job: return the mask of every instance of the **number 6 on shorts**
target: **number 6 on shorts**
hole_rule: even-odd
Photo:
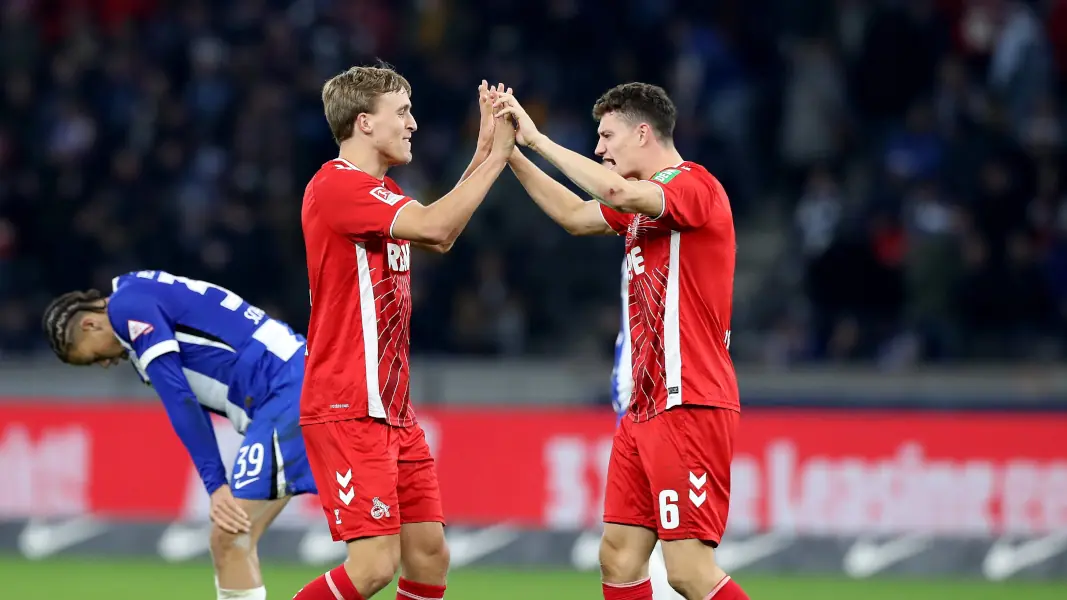
[[[679,497],[676,491],[671,489],[665,489],[660,492],[659,497],[659,507],[661,526],[666,530],[676,529],[679,525],[679,510],[677,504]]]

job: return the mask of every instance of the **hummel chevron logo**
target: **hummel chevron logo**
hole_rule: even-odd
[[[352,477],[352,471],[350,468],[344,476],[343,476],[338,472],[335,473],[338,484],[343,488],[347,488],[350,481]]]
[[[336,479],[341,488],[338,492],[339,497],[346,505],[350,505],[355,493],[354,487],[348,488],[352,478],[352,471],[350,467],[344,476],[337,472],[335,472]]]
[[[704,487],[707,481],[707,475],[706,473],[698,477],[692,472],[689,472],[689,480],[692,488],[689,492],[689,498],[693,505],[699,508],[706,501],[707,495],[707,491],[701,491],[698,495],[696,491]]]
[[[689,472],[689,480],[694,489],[698,489],[702,488],[705,484],[707,479],[707,475],[706,473],[698,478],[693,472]]]

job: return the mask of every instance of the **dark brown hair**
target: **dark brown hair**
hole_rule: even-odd
[[[604,93],[595,103],[592,112],[594,119],[600,121],[605,114],[616,113],[633,123],[647,122],[662,141],[671,142],[677,115],[677,109],[665,90],[657,85],[633,82],[617,86]]]
[[[53,300],[46,308],[42,320],[42,327],[52,350],[61,360],[68,363],[68,353],[70,349],[71,339],[70,325],[77,314],[87,311],[102,313],[107,310],[100,301],[104,298],[102,293],[96,290],[70,292],[62,295]]]

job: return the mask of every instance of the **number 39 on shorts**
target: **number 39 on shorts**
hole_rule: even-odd
[[[243,446],[239,449],[236,461],[237,469],[232,478],[236,480],[246,476],[256,476],[263,470],[264,448],[263,443],[254,443],[252,444]]]
[[[669,489],[665,489],[660,492],[659,497],[659,504],[660,524],[664,530],[671,530],[679,527],[679,509],[677,503],[679,499],[679,495],[675,490]]]

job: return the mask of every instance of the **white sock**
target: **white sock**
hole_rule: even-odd
[[[218,588],[217,600],[266,600],[267,596],[265,587],[261,586],[257,588],[245,590],[231,590]]]

